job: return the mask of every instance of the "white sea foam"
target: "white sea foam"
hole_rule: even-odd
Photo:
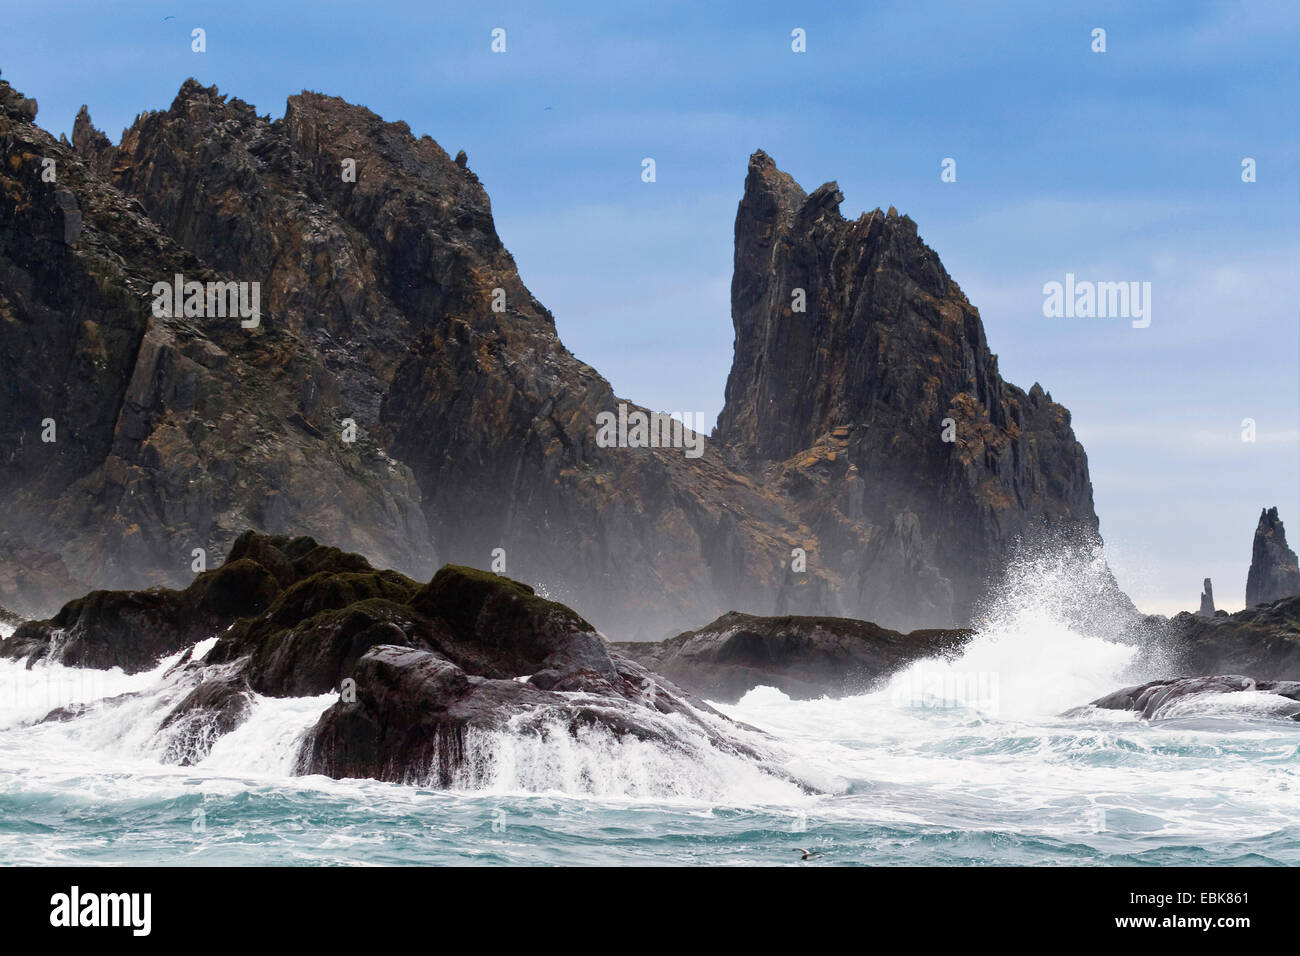
[[[599,725],[582,728],[574,735],[561,721],[541,722],[521,718],[516,727],[493,733],[470,733],[468,744],[470,755],[458,785],[500,793],[537,792],[614,799],[692,801],[733,804],[783,804],[805,800],[804,791],[792,780],[766,772],[753,761],[712,747],[702,728],[682,716],[656,714],[640,718],[661,733],[669,743],[617,736]],[[729,734],[769,752],[780,750],[762,736],[726,729]]]
[[[757,688],[723,712],[773,733],[798,752],[807,772],[841,776],[852,782],[853,796],[824,808],[830,815],[850,814],[884,825],[905,819],[966,829],[975,824],[1086,842],[1114,830],[1153,828],[1162,832],[1262,835],[1287,827],[1294,816],[1294,793],[1300,783],[1296,757],[1300,729],[1284,721],[1207,725],[1183,722],[1142,722],[1132,712],[1092,711],[1082,718],[1062,718],[1061,712],[1141,679],[1128,672],[1135,648],[1078,632],[1070,621],[1081,592],[1092,593],[1097,569],[1054,559],[1023,570],[992,607],[971,643],[953,660],[923,660],[902,671],[873,693],[848,698],[793,701],[772,687]],[[1202,713],[1255,717],[1279,711],[1276,696],[1244,692],[1171,704],[1166,717]],[[1238,753],[1271,753],[1271,762],[1247,764]]]
[[[627,823],[626,813],[670,812],[676,832],[726,825],[719,808],[761,808],[768,826],[895,834],[1003,833],[1064,847],[1087,846],[1121,854],[1146,845],[1201,846],[1258,840],[1293,830],[1300,775],[1296,724],[1276,719],[1276,697],[1250,692],[1175,701],[1152,722],[1128,712],[1094,711],[1066,718],[1061,712],[1148,676],[1129,673],[1134,648],[1077,629],[1079,589],[1092,594],[1098,570],[1048,560],[1022,574],[989,609],[976,636],[955,659],[919,661],[867,695],[795,702],[773,688],[759,687],[723,711],[771,735],[728,730],[737,742],[760,750],[792,779],[765,773],[751,760],[711,748],[701,728],[679,716],[647,715],[670,745],[615,736],[595,726],[576,733],[534,714],[497,733],[469,733],[469,757],[450,793],[409,786],[291,776],[301,739],[336,697],[253,699],[250,717],[192,768],[161,763],[168,738],[160,723],[197,680],[196,669],[168,671],[175,658],[139,675],[0,661],[0,748],[0,796],[27,802],[66,799],[107,806],[202,798],[235,814],[229,802],[253,792],[325,800],[345,817],[326,840],[329,858],[356,859],[407,838],[409,823],[397,822],[403,837],[378,835],[385,821],[423,820],[420,839],[449,841],[461,853],[489,854],[524,845],[515,836],[467,844],[463,827],[481,827],[488,805],[581,829],[582,812]],[[82,717],[36,725],[52,708],[94,703]],[[237,846],[244,832],[227,822],[219,837]],[[515,860],[556,860],[531,849]],[[192,656],[201,662],[213,642],[205,641]],[[19,853],[19,835],[0,846]],[[824,792],[810,796],[795,780]]]
[[[41,770],[59,774],[148,771],[154,781],[171,772],[193,778],[228,777],[286,779],[293,774],[304,735],[338,698],[333,694],[304,698],[253,697],[249,717],[232,732],[215,738],[207,755],[188,768],[169,766],[168,756],[179,736],[202,735],[204,729],[183,725],[164,726],[165,718],[204,675],[216,676],[230,665],[171,670],[180,654],[170,656],[148,672],[136,675],[41,664],[29,671],[20,663],[0,660],[0,726],[23,729],[0,736],[0,773],[41,754]],[[520,717],[512,728],[498,732],[470,731],[467,740],[468,757],[452,786],[497,794],[546,793],[619,800],[707,801],[736,804],[800,802],[805,791],[788,777],[764,772],[752,760],[712,748],[702,727],[680,716],[647,711],[641,719],[657,728],[667,742],[620,738],[597,726],[571,734],[562,722]],[[782,753],[775,743],[703,715],[738,740]],[[56,707],[67,707],[69,719],[37,723]],[[201,659],[211,647],[204,641],[192,656]]]

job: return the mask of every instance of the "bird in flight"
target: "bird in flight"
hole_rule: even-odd
[[[812,851],[802,848],[795,848],[794,851],[802,854],[801,860],[809,860],[818,858],[821,856],[820,852],[814,850]]]

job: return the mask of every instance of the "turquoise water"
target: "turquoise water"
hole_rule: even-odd
[[[759,689],[731,711],[773,732],[787,746],[785,767],[830,792],[810,795],[782,781],[739,780],[729,793],[727,778],[702,770],[693,787],[717,792],[683,797],[684,780],[663,780],[657,797],[616,778],[604,782],[631,792],[593,795],[594,781],[579,774],[568,791],[520,792],[514,780],[483,792],[448,792],[376,782],[288,776],[292,742],[317,708],[260,700],[263,740],[252,735],[193,769],[159,764],[116,720],[139,718],[112,707],[68,723],[11,729],[0,734],[0,858],[10,863],[269,864],[862,864],[1300,864],[1300,727],[1246,711],[1145,723],[1123,713],[1047,720],[994,719],[962,708],[903,707],[888,692],[840,701],[791,702],[773,689]],[[821,859],[802,863],[796,847],[817,849]]]
[[[1300,828],[1252,828],[1252,833],[1193,839],[1159,832],[1164,824],[1159,813],[1137,812],[1112,816],[1110,833],[1048,836],[1034,814],[998,813],[995,818],[961,823],[957,812],[934,824],[872,823],[872,802],[840,797],[808,810],[805,832],[792,832],[796,821],[782,808],[694,808],[578,800],[556,796],[478,797],[360,786],[332,792],[249,783],[238,793],[203,796],[201,780],[193,779],[185,795],[107,799],[71,794],[7,794],[0,802],[0,838],[6,863],[213,865],[303,864],[570,865],[975,865],[992,864],[1131,865],[1196,864],[1256,865],[1300,863]],[[207,834],[191,834],[192,812],[201,805],[207,811]],[[822,858],[802,864],[795,846],[820,849]],[[493,831],[493,820],[504,820],[504,830]]]
[[[700,748],[663,749],[599,735],[535,737],[503,733],[478,740],[482,773],[477,789],[454,791],[290,775],[299,739],[334,698],[258,699],[250,721],[217,742],[208,758],[192,768],[167,764],[162,718],[183,690],[164,662],[152,673],[136,675],[0,662],[0,859],[12,864],[308,864],[985,865],[1300,864],[1300,723],[1278,717],[1277,698],[1254,691],[1181,701],[1148,722],[1127,713],[1092,711],[1066,718],[1064,712],[1145,675],[1129,672],[1133,648],[1074,633],[1050,614],[1050,603],[1029,592],[989,622],[959,660],[920,662],[871,694],[837,700],[792,701],[773,688],[758,688],[724,712],[761,730],[752,739],[769,757],[762,768]],[[59,723],[33,723],[54,707],[77,701],[101,701],[83,717]],[[795,847],[816,849],[821,858],[802,863]]]

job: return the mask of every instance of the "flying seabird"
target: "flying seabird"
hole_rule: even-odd
[[[820,852],[816,851],[812,851],[802,848],[795,848],[794,851],[802,854],[801,860],[808,860],[820,857]]]

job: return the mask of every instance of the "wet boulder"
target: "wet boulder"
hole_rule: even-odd
[[[765,618],[732,611],[699,630],[687,632],[660,643],[623,643],[615,645],[617,651],[666,676],[688,691],[716,701],[735,702],[756,686],[773,686],[794,699],[843,696],[864,692],[877,681],[914,660],[954,652],[970,638],[972,632],[966,629],[924,630],[903,634],[867,622],[844,618],[790,616]]]
[[[1300,719],[1300,681],[1260,681],[1239,675],[1217,675],[1200,677],[1182,677],[1157,680],[1121,689],[1094,701],[1088,706],[1103,709],[1136,711],[1144,720],[1168,716],[1168,708],[1176,702],[1199,696],[1210,697],[1229,693],[1254,692],[1275,695],[1278,699],[1273,714]],[[1068,713],[1077,715],[1087,708],[1079,708]]]

